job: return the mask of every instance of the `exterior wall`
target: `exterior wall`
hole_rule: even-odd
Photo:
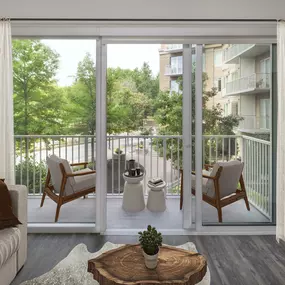
[[[160,90],[163,91],[168,91],[170,88],[170,76],[166,76],[165,73],[165,67],[170,64],[170,54],[168,53],[163,53],[165,54],[160,54],[160,73],[159,77]]]
[[[240,78],[249,76],[255,73],[255,58],[240,58],[240,64],[238,68],[239,68],[240,74]]]
[[[249,95],[251,96],[245,95],[241,95],[239,99],[239,111],[240,109],[239,115],[245,119],[240,123],[240,128],[247,129],[252,129],[256,128],[256,104],[255,95]]]
[[[18,0],[1,0],[0,5],[1,8],[0,17],[21,18],[75,18],[80,19],[85,18],[94,19],[244,19],[280,19],[285,18],[285,4],[284,0],[249,0],[211,0],[197,1],[181,0],[178,2],[170,0],[146,0],[142,1],[124,0],[119,1],[113,0],[96,1],[94,0],[60,0],[51,0],[47,1],[31,0],[20,1]]]

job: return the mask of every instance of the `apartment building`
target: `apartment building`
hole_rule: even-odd
[[[270,125],[270,82],[271,78],[270,74],[271,70],[270,45],[242,44],[232,45],[212,44],[204,45],[203,56],[203,71],[207,74],[208,79],[204,90],[208,91],[215,87],[217,88],[217,95],[212,98],[208,101],[207,105],[208,109],[219,104],[222,106],[225,115],[238,115],[244,118],[237,130],[244,133],[261,134],[269,133]],[[183,44],[173,44],[169,45],[162,45],[160,51],[160,90],[179,92],[179,86],[177,82],[178,77],[183,75],[183,62],[182,58]],[[195,64],[196,59],[195,54],[195,47],[193,47],[192,54],[192,60]]]
[[[270,127],[270,100],[271,78],[271,66],[270,45],[248,44],[237,44],[239,45],[223,46],[223,70],[224,74],[222,84],[222,96],[225,100],[224,108],[225,108],[226,115],[233,113],[237,114],[245,119],[239,124],[239,131],[241,132],[257,134],[264,134],[269,133]]]

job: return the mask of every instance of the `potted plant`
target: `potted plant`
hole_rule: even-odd
[[[115,151],[116,154],[118,155],[123,153],[123,152],[120,148],[116,148]]]
[[[124,154],[122,149],[118,148],[117,147],[114,151],[113,155],[113,159],[119,159],[120,156],[120,160],[123,160],[121,161],[125,160],[125,154]]]
[[[158,260],[158,257],[159,249],[162,244],[162,237],[161,233],[157,231],[155,227],[153,227],[150,225],[148,225],[147,230],[138,233],[139,235],[139,240],[141,247],[142,248],[145,261],[145,264],[147,268],[152,269],[156,268]]]

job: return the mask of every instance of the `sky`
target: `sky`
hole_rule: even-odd
[[[77,68],[78,62],[82,60],[87,52],[89,52],[95,61],[96,55],[96,40],[42,40],[42,42],[46,44],[60,55],[60,66],[56,77],[60,86],[67,86],[72,84]],[[159,51],[160,45],[156,44],[109,44],[107,48],[107,66],[116,68],[116,67],[133,69],[137,67],[140,68],[143,64],[143,62],[148,62],[154,75],[158,74],[159,70]]]

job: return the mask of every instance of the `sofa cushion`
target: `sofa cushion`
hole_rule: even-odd
[[[18,251],[20,244],[20,231],[18,228],[12,227],[13,228],[8,228],[1,230],[0,231],[0,268],[4,265],[9,258],[16,252]]]
[[[17,217],[14,215],[12,207],[12,202],[8,188],[6,184],[1,180],[0,181],[0,230],[6,228],[16,226],[20,224],[21,224]]]

